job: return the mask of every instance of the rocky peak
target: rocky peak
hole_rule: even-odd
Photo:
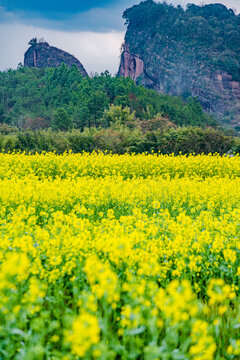
[[[57,67],[64,63],[68,66],[76,65],[84,77],[88,75],[85,69],[79,60],[72,55],[62,50],[55,47],[51,46],[43,39],[39,40],[39,41],[34,37],[29,43],[30,47],[26,52],[24,56],[24,65],[28,67],[44,68],[47,67]]]
[[[234,126],[240,126],[240,15],[236,15],[233,11],[220,4],[215,4],[200,6],[189,4],[185,11],[181,6],[175,7],[166,3],[157,3],[152,0],[147,0],[126,10],[122,16],[126,21],[127,29],[122,49],[121,60],[118,74],[125,77],[129,76],[138,83],[166,94],[181,96],[185,99],[189,97],[198,97],[204,109],[220,119]]]

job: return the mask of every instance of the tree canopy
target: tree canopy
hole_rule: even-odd
[[[70,68],[63,63],[60,67],[40,69],[24,67],[20,65],[17,70],[9,70],[5,72],[0,72],[0,122],[20,128],[25,128],[29,127],[33,129],[51,127],[57,129],[77,128],[82,130],[86,127],[108,126],[105,111],[109,109],[111,105],[128,107],[131,114],[134,113],[135,118],[141,120],[151,119],[159,113],[177,125],[191,125],[204,126],[214,124],[213,119],[204,113],[197,99],[189,99],[185,102],[179,97],[158,94],[156,91],[147,89],[142,86],[137,86],[131,78],[113,77],[107,72],[91,77],[83,77],[76,66]],[[70,125],[66,125],[67,120]],[[63,124],[65,118],[65,126]]]

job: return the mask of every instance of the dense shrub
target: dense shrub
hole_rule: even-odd
[[[209,128],[204,129],[196,127],[171,128],[166,130],[146,131],[142,131],[140,126],[137,124],[132,128],[122,124],[114,124],[107,129],[101,128],[86,128],[83,132],[76,130],[65,132],[45,130],[35,132],[29,131],[19,131],[12,134],[4,135],[0,135],[0,148],[5,151],[10,151],[17,150],[29,152],[55,151],[60,154],[66,151],[71,150],[75,153],[86,151],[91,152],[94,150],[109,151],[120,154],[127,152],[132,153],[132,152],[139,153],[152,151],[167,154],[173,153],[177,154],[181,153],[185,154],[194,153],[198,154],[203,153],[213,153],[217,152],[223,154],[231,150],[240,151],[239,141],[234,141],[233,136],[226,135],[220,130]]]

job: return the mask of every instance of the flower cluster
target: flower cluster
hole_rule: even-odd
[[[67,153],[61,156],[50,153],[32,155],[14,154],[0,154],[0,357],[8,360],[53,359],[57,360],[98,359],[187,359],[191,360],[238,359],[240,355],[240,308],[239,304],[240,292],[240,228],[239,224],[240,208],[240,157],[203,156],[165,156],[158,154],[125,155],[121,156],[101,153],[77,154]]]

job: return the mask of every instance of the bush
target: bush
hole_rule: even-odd
[[[178,153],[187,154],[194,153],[198,154],[203,153],[207,154],[216,152],[223,154],[231,150],[238,152],[240,151],[240,143],[239,138],[224,134],[222,131],[210,128],[205,129],[193,127],[171,128],[166,130],[148,131],[142,131],[141,127],[136,123],[132,129],[128,125],[114,124],[109,129],[95,128],[86,128],[82,133],[78,130],[74,130],[66,132],[47,130],[43,130],[35,132],[31,131],[20,131],[14,134],[0,135],[0,148],[9,151],[17,150],[29,152],[55,151],[60,154],[66,151],[71,150],[75,153],[86,151],[91,153],[93,150],[110,151],[114,153],[121,154],[128,152],[142,153],[143,152],[159,151],[164,154]]]
[[[234,143],[233,137],[226,136],[220,131],[211,128],[203,129],[201,128],[188,127],[184,128],[179,128],[175,130],[171,130],[163,133],[160,139],[160,143],[157,149],[164,153],[169,153],[174,152],[175,154],[184,153],[182,154],[197,153],[195,154],[206,153],[204,154],[219,152],[217,153],[223,154],[229,151],[233,147]]]
[[[67,134],[71,150],[75,153],[86,151],[87,152],[92,152],[94,149],[94,141],[93,136],[90,131],[85,130],[84,132],[80,132],[79,130],[73,130],[73,131]]]

